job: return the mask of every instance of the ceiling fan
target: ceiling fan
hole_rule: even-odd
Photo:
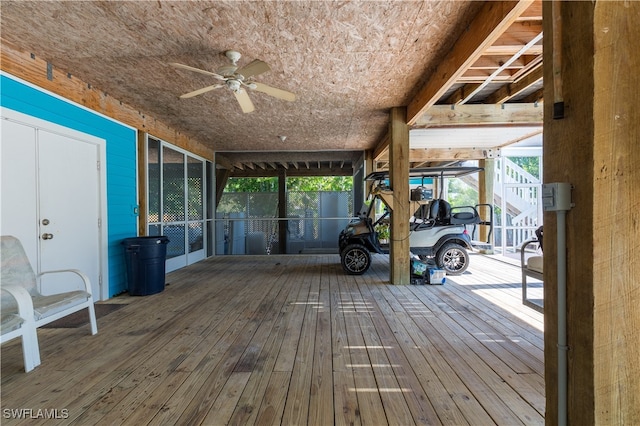
[[[240,69],[237,63],[241,56],[239,52],[232,50],[224,52],[226,56],[231,62],[231,64],[223,66],[217,69],[217,72],[212,72],[177,63],[169,63],[173,67],[192,71],[211,76],[222,82],[209,86],[181,95],[180,98],[189,98],[220,88],[226,87],[233,92],[243,112],[248,113],[254,111],[254,106],[247,93],[247,89],[258,91],[274,97],[288,101],[294,101],[296,96],[293,93],[257,82],[251,80],[252,77],[261,74],[270,70],[269,65],[262,61],[257,59]]]

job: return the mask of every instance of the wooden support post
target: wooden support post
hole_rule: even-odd
[[[544,103],[544,183],[567,182],[573,184],[572,201],[575,205],[566,215],[566,257],[566,292],[566,331],[568,350],[567,423],[573,425],[596,424],[640,424],[640,279],[640,228],[639,224],[640,198],[640,152],[637,139],[640,133],[639,84],[640,54],[637,45],[640,35],[640,2],[557,2],[543,2],[545,100],[564,101],[565,114],[555,119],[553,102]],[[561,221],[554,212],[544,212],[544,324],[546,424],[556,424],[561,416],[558,369],[558,308],[557,288],[558,252],[555,241]],[[559,86],[553,84],[555,73],[553,57],[561,56],[562,97],[555,93]],[[554,47],[553,6],[561,15],[561,44]]]
[[[479,173],[479,198],[478,202],[481,204],[488,204],[493,205],[494,182],[495,170],[495,159],[483,159],[479,161],[479,166],[485,169]],[[486,206],[481,206],[479,209],[479,214],[483,221],[490,221],[494,219],[491,216],[491,209]],[[490,227],[482,224],[479,228],[478,237],[480,241],[487,242],[489,235]],[[491,247],[488,249],[482,249],[481,251],[486,254],[493,254],[493,244],[494,236],[491,234],[491,241],[488,241]]]
[[[396,107],[391,109],[390,116],[390,128],[389,159],[390,169],[389,174],[391,187],[393,191],[394,199],[390,227],[390,280],[392,284],[401,285],[406,285],[410,283],[410,275],[409,258],[410,254],[409,235],[409,152],[409,130],[406,120],[406,107]]]
[[[146,133],[139,130],[137,132],[137,144],[138,182],[138,235],[143,236],[148,235],[146,223],[147,223],[148,213],[148,187],[147,164],[148,158],[147,154]]]
[[[368,166],[367,155],[364,151],[361,158],[357,163],[353,170],[353,202],[354,214],[357,214],[363,207],[368,193],[365,187],[365,179],[368,172]]]
[[[286,195],[287,191],[286,178],[286,169],[283,168],[279,169],[278,182],[278,214],[279,222],[278,220],[279,249],[279,253],[284,254],[288,253],[286,245],[287,241],[287,229],[288,223],[286,219],[287,212],[286,209]]]
[[[216,191],[215,195],[216,199],[215,207],[217,209],[227,183],[231,173],[230,169],[216,169]]]

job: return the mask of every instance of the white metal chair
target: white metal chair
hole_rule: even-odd
[[[1,285],[3,290],[1,303],[3,322],[6,314],[7,324],[7,330],[15,327],[19,320],[11,315],[15,315],[23,320],[21,327],[25,327],[25,332],[33,322],[35,329],[75,312],[87,308],[89,315],[92,336],[97,333],[97,325],[90,281],[88,277],[79,270],[73,269],[46,271],[36,275],[19,240],[12,236],[2,236],[0,253],[1,259]],[[84,286],[84,290],[80,290],[48,295],[43,295],[40,290],[40,278],[46,274],[74,274],[80,277]],[[23,350],[34,351],[33,344],[29,344]],[[35,344],[35,351],[37,351],[37,337],[33,340]],[[25,353],[25,371],[27,368],[27,358]],[[16,331],[6,331],[7,336]],[[3,333],[2,343],[6,341]],[[27,311],[31,311],[30,318]],[[29,343],[31,338],[27,339]]]
[[[40,364],[40,357],[32,303],[28,292],[23,287],[19,287],[3,283],[1,288],[3,301],[7,298],[12,298],[17,306],[17,313],[4,310],[4,302],[2,308],[0,325],[1,343],[4,343],[18,337],[22,339],[23,356],[25,372],[29,372]]]
[[[539,239],[530,239],[523,243],[520,250],[521,258],[522,284],[522,299],[524,304],[542,313],[544,304],[543,299],[530,299],[527,294],[527,277],[534,278],[543,281],[543,256],[530,256],[527,260],[525,257],[527,247],[535,244],[539,244]]]

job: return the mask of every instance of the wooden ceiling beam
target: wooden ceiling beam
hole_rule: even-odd
[[[298,169],[290,168],[286,173],[287,177],[306,177],[329,176],[352,176],[352,171],[349,169],[344,169],[323,167],[319,169]],[[230,177],[256,178],[257,177],[275,177],[279,175],[281,168],[273,169],[262,170],[258,169],[254,170],[235,170],[231,172]]]
[[[518,52],[522,47],[522,43],[518,44],[513,44],[497,45],[491,46],[483,53],[486,55],[512,55]],[[528,51],[528,55],[542,55],[543,51],[542,44],[532,46]]]
[[[476,90],[480,85],[480,83],[468,83],[463,85],[454,91],[444,102],[444,104],[459,104],[462,100],[466,98],[466,96]]]
[[[215,155],[215,160],[216,166],[220,166],[225,169],[231,170],[234,168],[234,164],[225,156],[217,153]]]
[[[411,163],[428,163],[436,161],[456,161],[473,160],[491,158],[497,158],[500,154],[500,148],[497,147],[492,149],[482,148],[438,148],[416,149],[409,149],[409,158]]]
[[[537,104],[512,103],[499,105],[492,104],[434,105],[425,112],[415,124],[414,128],[443,127],[452,126],[493,125],[510,125],[519,124],[523,125],[542,124],[543,120],[543,108]]]
[[[516,82],[526,77],[530,74],[534,72],[542,72],[537,70],[542,67],[542,62],[543,58],[542,55],[538,55],[527,63],[525,67],[519,70],[514,73],[514,81]]]
[[[425,111],[435,104],[452,84],[500,37],[533,2],[533,0],[516,1],[486,2],[466,31],[462,34],[447,56],[440,63],[434,72],[430,75],[425,86],[420,89],[418,93],[408,106],[407,123],[412,126]]]
[[[463,82],[475,83],[476,82],[485,82],[488,78],[492,76],[492,70],[488,69],[468,69],[463,75],[459,77],[457,81],[462,83]],[[514,79],[513,75],[516,73],[511,70],[505,69],[491,79],[495,82],[504,82],[513,81]]]
[[[530,103],[539,103],[543,101],[543,96],[544,92],[543,88],[542,88],[522,99],[523,102]]]
[[[165,123],[95,88],[66,71],[60,70],[44,60],[28,52],[23,51],[2,38],[0,53],[1,70],[16,76],[28,82],[79,104],[91,110],[96,111],[118,121],[171,143],[198,155],[210,161],[214,158],[214,150],[201,141],[187,135]]]
[[[500,104],[506,102],[524,91],[533,85],[539,83],[543,78],[543,68],[541,62],[534,70],[519,80],[511,84],[504,86],[489,96],[485,101],[486,103],[495,104]]]
[[[510,64],[512,62],[516,60],[525,53],[533,46],[537,43],[541,42],[543,36],[543,32],[540,32],[516,53],[505,63],[496,70],[472,93],[468,97],[461,102],[464,103],[471,100],[475,94],[481,91],[482,89],[490,84],[500,76],[504,71],[508,72],[507,68]]]
[[[387,133],[378,145],[374,149],[372,157],[374,161],[375,161],[382,156],[389,153],[388,152],[389,142],[389,137],[388,133]]]
[[[410,149],[410,161],[415,162],[452,161],[473,160],[499,157],[500,148],[492,149],[462,148],[458,149],[449,148],[445,149]]]
[[[508,55],[482,55],[469,69],[487,69],[491,70],[496,69],[506,62],[512,58]],[[524,68],[527,64],[527,58],[523,55],[514,61],[509,65],[508,69],[519,69]]]

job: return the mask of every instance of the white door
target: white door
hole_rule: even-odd
[[[39,216],[40,254],[40,270],[69,269],[80,269],[78,265],[82,265],[82,271],[91,278],[93,294],[99,295],[99,229],[100,225],[99,202],[98,150],[96,145],[60,135],[39,130],[38,135],[40,212]],[[76,289],[79,283],[68,282],[62,275],[50,275],[43,278],[43,288],[54,288],[58,291]]]
[[[2,234],[14,235],[21,240],[36,272],[71,268],[80,270],[90,277],[94,299],[99,300],[103,297],[101,286],[101,192],[99,162],[102,149],[93,141],[72,136],[2,119]],[[44,294],[81,289],[81,281],[73,276],[54,274],[44,278],[42,284]]]

